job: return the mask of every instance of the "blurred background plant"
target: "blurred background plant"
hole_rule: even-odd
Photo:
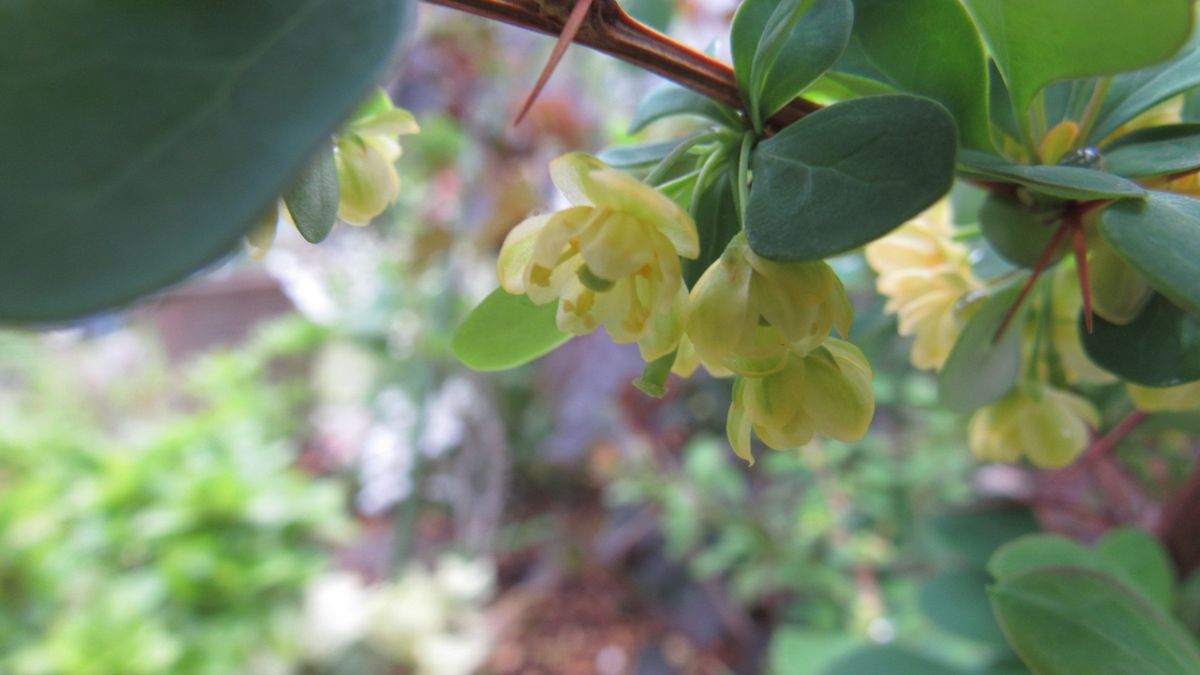
[[[672,381],[666,399],[649,399],[632,385],[642,366],[636,352],[597,335],[575,339],[531,368],[485,376],[460,367],[448,351],[453,327],[495,285],[494,254],[508,229],[554,197],[544,171],[549,157],[620,142],[648,76],[585,50],[572,49],[525,123],[512,130],[510,120],[549,49],[550,39],[423,5],[420,30],[389,92],[416,115],[422,133],[404,138],[400,200],[369,228],[339,228],[317,249],[285,227],[260,263],[242,255],[130,312],[43,334],[0,334],[0,672],[46,675],[172,673],[497,673],[776,673],[780,675],[1021,673],[987,605],[985,563],[1003,543],[1043,526],[1090,540],[1117,523],[1148,524],[1198,450],[1196,413],[1158,415],[1110,449],[1116,463],[1089,462],[1054,473],[978,464],[966,449],[965,420],[940,408],[934,378],[908,366],[909,342],[898,337],[861,255],[833,261],[858,307],[854,338],[875,365],[876,420],[863,442],[818,442],[794,453],[764,453],[750,470],[732,455],[723,436],[727,389],[710,380]],[[725,34],[735,2],[637,0],[633,13],[699,47]],[[1200,582],[1181,583],[1175,610],[1193,630],[1200,624]],[[675,120],[655,123],[658,136],[686,130]]]

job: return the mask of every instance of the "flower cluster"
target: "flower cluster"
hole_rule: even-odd
[[[878,275],[877,290],[889,299],[884,310],[898,315],[900,335],[915,336],[911,352],[911,361],[915,367],[923,369],[941,369],[962,329],[963,319],[959,315],[960,299],[983,286],[972,274],[966,247],[954,240],[949,202],[944,199],[892,233],[868,245],[865,250],[867,261]]]
[[[647,362],[675,353],[675,372],[689,374],[701,363],[714,376],[737,375],[728,422],[729,437],[738,455],[753,462],[749,441],[753,430],[766,445],[779,449],[801,446],[817,434],[850,441],[864,435],[874,411],[870,366],[860,350],[829,335],[834,328],[845,338],[854,314],[845,287],[825,262],[779,262],[765,259],[751,251],[743,235],[735,236],[718,260],[709,267],[689,293],[682,281],[680,257],[695,258],[700,252],[695,224],[685,211],[656,190],[581,153],[570,153],[551,162],[551,179],[573,206],[557,212],[531,217],[509,232],[497,261],[500,284],[509,293],[527,295],[536,305],[557,302],[556,324],[562,331],[581,335],[603,327],[617,343],[636,343]]]

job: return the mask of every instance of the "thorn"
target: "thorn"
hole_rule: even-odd
[[[1074,253],[1082,297],[1086,330],[1090,335],[1093,331],[1093,311],[1087,255],[1085,232],[1080,219],[1076,218],[1070,220]]]
[[[520,124],[536,100],[570,44],[574,40],[580,29],[593,0],[577,0],[548,59],[532,89],[525,100],[513,123],[514,127]]]
[[[1055,251],[1062,242],[1069,229],[1069,221],[1064,221],[1058,228],[1048,244],[1041,253],[1031,274],[1025,283],[1014,303],[1009,309],[992,339],[993,345],[1000,340],[1033,286],[1047,266]]]

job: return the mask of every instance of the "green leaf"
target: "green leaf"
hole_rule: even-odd
[[[1088,334],[1083,326],[1082,316],[1079,323],[1083,345],[1089,357],[1095,364],[1124,379],[1144,386],[1165,387],[1182,384],[1200,379],[1200,319],[1184,311],[1159,294],[1155,294],[1135,320],[1126,325],[1115,325],[1096,315],[1093,333]]]
[[[767,671],[773,675],[820,675],[826,666],[854,651],[862,646],[862,641],[851,634],[844,632],[824,631],[796,626],[783,625],[773,631],[771,635],[768,658],[770,665]]]
[[[1200,655],[1191,637],[1174,621],[1110,576],[1083,567],[1052,567],[1036,569],[1002,578],[990,591],[993,606],[1000,622],[1013,647],[1029,667],[1040,675],[1078,675],[1082,673],[1136,673],[1140,675],[1176,675],[1200,672]]]
[[[1110,571],[1094,552],[1074,541],[1058,535],[1038,533],[1021,537],[1001,547],[987,564],[987,569],[993,578],[1001,581],[1009,577],[1044,568],[1067,567],[1084,568],[1106,573]]]
[[[984,507],[962,512],[941,514],[928,519],[927,524],[935,538],[941,545],[960,554],[964,563],[977,567],[984,567],[997,549],[1015,538],[1038,531],[1038,524],[1027,508],[1004,505]]]
[[[1164,175],[1187,171],[1200,167],[1200,124],[1193,123],[1161,126],[1137,130],[1122,136],[1104,148],[1103,156],[1105,169],[1119,175],[1135,177]]]
[[[1005,316],[1019,295],[1020,283],[1014,283],[992,295],[967,322],[938,376],[938,388],[940,399],[948,409],[958,412],[969,412],[1000,399],[1014,388],[1020,372],[1021,324],[1028,305],[1023,304],[998,343],[994,338]]]
[[[971,150],[962,150],[959,157],[962,172],[966,175],[987,180],[999,180],[1020,184],[1035,192],[1064,199],[1079,200],[1097,200],[1127,198],[1145,198],[1147,191],[1132,181],[1101,171],[1081,167],[1050,165],[1017,165],[995,156]]]
[[[454,333],[451,345],[453,353],[466,365],[476,370],[491,371],[510,369],[527,363],[551,351],[569,340],[572,336],[559,330],[556,325],[557,303],[535,305],[526,295],[512,295],[499,287],[480,303],[466,318]]]
[[[1167,552],[1159,541],[1146,531],[1131,527],[1121,527],[1108,532],[1096,545],[1096,553],[1116,571],[1115,576],[1148,599],[1164,612],[1170,612],[1175,604],[1175,579],[1172,565]]]
[[[700,256],[694,260],[682,259],[682,271],[686,285],[691,288],[709,266],[719,258],[729,242],[740,231],[740,225],[733,190],[735,168],[731,167],[719,171],[714,179],[705,187],[698,200],[696,209],[693,215],[700,241]]]
[[[853,23],[853,7],[850,0],[745,0],[738,9],[733,22],[730,39],[736,80],[756,128],[786,104],[833,65],[846,47]]]
[[[68,319],[124,303],[180,280],[234,248],[259,213],[282,192],[303,163],[359,101],[386,64],[408,13],[403,0],[261,0],[254,2],[136,2],[132,0],[77,0],[67,3],[14,0],[0,8],[0,177],[0,198],[9,227],[0,254],[0,320],[24,322]]]
[[[985,589],[990,580],[984,571],[977,569],[958,569],[941,572],[921,585],[918,598],[921,611],[938,627],[950,633],[963,636],[983,643],[1005,648],[1007,642],[994,617]]]
[[[1172,97],[1200,85],[1200,35],[1195,35],[1189,45],[1172,59],[1159,65],[1114,77],[1092,131],[1089,135],[1089,141],[1094,143],[1103,139],[1139,114]]]
[[[300,234],[311,243],[319,243],[327,237],[336,222],[339,203],[339,185],[332,143],[322,143],[315,155],[304,166],[283,195],[283,200]]]
[[[821,675],[864,675],[868,674],[905,675],[964,675],[964,673],[938,661],[898,646],[879,646],[862,649],[838,661],[831,666],[821,671]]]
[[[1200,317],[1200,201],[1188,196],[1154,191],[1146,202],[1121,201],[1101,212],[1099,230],[1105,241],[1147,280],[1149,284],[1176,304]]]
[[[847,101],[822,109],[800,120],[759,144],[752,155],[753,186],[746,208],[746,230],[750,247],[761,256],[777,260],[814,260],[846,252],[881,237],[919,213],[948,192],[952,184],[957,139],[953,120],[941,105],[925,99],[904,95],[885,95]]]
[[[979,221],[983,236],[1002,258],[1020,267],[1033,269],[1044,251],[1050,244],[1060,225],[1058,219],[1052,218],[1053,212],[1032,210],[1017,200],[995,193],[990,193],[984,201],[979,212]],[[1065,239],[1050,260],[1050,265],[1058,260],[1066,249]]]
[[[1192,26],[1192,0],[1156,0],[1150,3],[1145,0],[964,0],[1008,85],[1017,115],[1025,115],[1038,91],[1052,82],[1070,78],[1108,75],[1150,66],[1171,57],[1187,40]]]
[[[827,104],[839,102],[859,97],[895,93],[895,87],[855,74],[830,70],[823,75],[801,92],[804,97],[818,103]]]
[[[622,169],[645,169],[654,166],[683,141],[687,138],[683,137],[668,140],[634,145],[623,145],[608,147],[598,153],[596,157],[609,166]]]
[[[634,135],[652,123],[668,117],[683,115],[689,115],[699,117],[733,129],[742,129],[744,125],[737,111],[700,94],[676,85],[667,85],[649,92],[639,103],[627,132]]]
[[[991,149],[988,109],[988,71],[982,43],[969,15],[958,0],[855,0],[854,32],[871,63],[902,90],[934,99],[943,104],[954,116],[964,145],[981,149]]]

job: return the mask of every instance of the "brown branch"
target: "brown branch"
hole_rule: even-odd
[[[635,20],[623,11],[615,0],[594,0],[574,41],[649,71],[737,110],[743,107],[732,69],[727,65],[675,41]],[[425,0],[431,3],[554,36],[562,34],[574,5],[575,0]],[[771,118],[769,126],[776,129],[782,128],[821,107],[817,104],[798,97]]]

